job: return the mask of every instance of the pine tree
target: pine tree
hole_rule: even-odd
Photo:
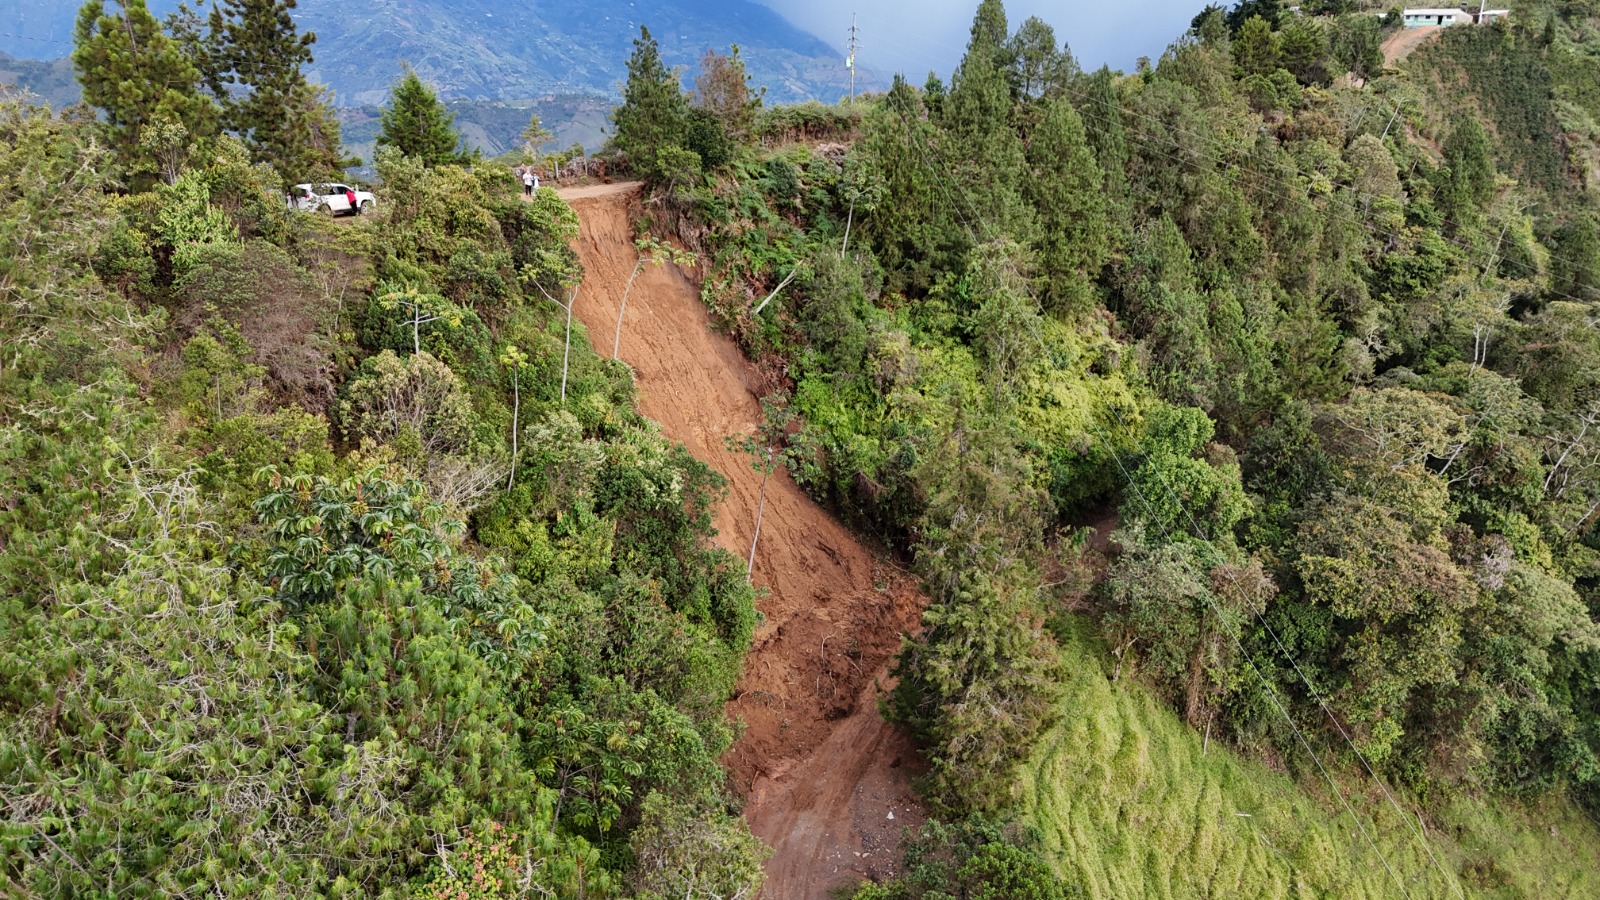
[[[226,87],[218,70],[219,62],[215,56],[211,34],[220,28],[220,12],[213,6],[210,20],[204,18],[186,2],[181,2],[176,10],[167,16],[164,23],[166,32],[178,45],[183,54],[196,66],[200,73],[202,86],[216,99],[224,96]]]
[[[969,214],[950,186],[939,184],[946,176],[933,162],[940,141],[917,90],[897,75],[889,92],[868,118],[862,150],[877,161],[885,192],[874,216],[873,241],[888,274],[890,290],[926,291],[936,281],[938,272],[956,268],[971,245],[971,235],[962,222]]]
[[[1282,0],[1244,0],[1227,13],[1226,20],[1229,27],[1236,33],[1241,32],[1248,21],[1252,18],[1261,18],[1270,30],[1278,21],[1282,13]]]
[[[962,206],[971,206],[977,220],[970,223],[982,239],[1004,233],[1023,241],[1031,237],[1032,215],[1020,197],[1020,183],[1025,170],[1024,152],[1012,120],[1013,99],[1009,76],[1010,65],[1005,14],[1001,0],[983,0],[975,16],[967,52],[956,72],[948,98],[943,105],[941,124],[950,137],[954,160],[945,160],[956,168],[956,176],[968,197]],[[982,190],[968,190],[967,186],[982,186]]]
[[[1279,68],[1282,60],[1279,38],[1273,31],[1269,22],[1257,15],[1245,21],[1240,28],[1231,48],[1236,66],[1241,76],[1258,75],[1269,75]]]
[[[392,148],[407,156],[418,158],[429,167],[469,162],[475,155],[461,149],[462,138],[454,125],[454,117],[441,103],[434,92],[408,67],[400,82],[392,89],[390,103],[381,116],[381,129],[376,142],[377,146]]]
[[[616,147],[628,156],[635,170],[652,180],[660,180],[663,173],[658,171],[656,160],[663,149],[680,145],[688,127],[690,108],[681,90],[676,73],[667,69],[660,56],[658,46],[648,29],[642,27],[627,64],[628,76],[622,103],[613,114]]]
[[[1079,74],[1077,63],[1070,53],[1057,45],[1054,29],[1038,17],[1030,17],[1020,27],[1007,46],[1011,62],[1015,90],[1023,97],[1036,98],[1059,90]]]
[[[1559,231],[1552,267],[1552,287],[1557,299],[1600,300],[1600,224],[1592,217],[1585,217]]]
[[[213,6],[209,26],[210,73],[207,78],[223,107],[224,126],[245,140],[257,160],[273,165],[287,181],[336,172],[343,164],[337,122],[329,110],[325,92],[313,88],[306,79],[302,68],[313,61],[314,33],[299,34],[293,16],[297,0],[224,0],[223,8]]]
[[[216,133],[216,105],[200,91],[201,72],[186,59],[179,44],[165,34],[142,0],[124,0],[113,13],[102,0],[91,0],[81,8],[76,25],[73,59],[86,103],[103,111],[109,144],[136,181],[147,182],[159,172],[174,170],[173,161],[155,158],[174,150],[188,151]]]
[[[1224,45],[1229,38],[1230,34],[1226,18],[1226,9],[1216,4],[1210,4],[1192,19],[1190,31],[1201,41],[1204,46],[1212,47]]]
[[[1086,77],[1081,99],[1080,114],[1088,143],[1098,163],[1103,179],[1103,192],[1113,233],[1111,242],[1113,247],[1122,245],[1132,230],[1127,169],[1129,154],[1125,130],[1122,123],[1123,110],[1116,76],[1107,66]]]
[[[967,57],[963,60],[962,69],[966,67],[967,60],[987,59],[1001,69],[1010,61],[1007,47],[1009,30],[1007,18],[1002,0],[981,0],[970,29]]]
[[[1495,191],[1495,168],[1489,139],[1476,116],[1467,115],[1460,118],[1444,146],[1444,166],[1439,172],[1439,186],[1437,198],[1442,212],[1460,228],[1475,224],[1479,212]]]
[[[752,89],[739,46],[735,43],[726,57],[708,49],[702,59],[702,72],[696,79],[695,103],[697,107],[708,111],[720,121],[728,134],[737,139],[747,138],[762,106],[765,89]]]
[[[302,81],[285,99],[285,135],[292,136],[292,141],[281,146],[271,161],[283,175],[298,178],[332,175],[345,168],[362,164],[359,159],[344,157],[341,127],[333,107],[332,93],[327,88]]]
[[[1051,308],[1082,308],[1092,297],[1091,284],[1109,255],[1110,227],[1102,190],[1104,177],[1089,147],[1081,118],[1065,97],[1050,101],[1027,149],[1029,177],[1025,183],[1027,196],[1040,218],[1039,267],[1045,301]]]
[[[1294,18],[1281,29],[1278,35],[1282,66],[1293,74],[1300,83],[1309,86],[1326,86],[1332,81],[1329,69],[1329,39],[1325,28],[1315,20],[1299,18]]]

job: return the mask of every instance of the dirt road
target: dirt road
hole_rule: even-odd
[[[901,633],[917,623],[925,601],[904,577],[876,559],[783,473],[770,480],[753,581],[768,593],[757,602],[764,616],[728,714],[747,722],[746,731],[723,760],[737,785],[747,792],[746,816],[754,832],[774,847],[763,897],[779,900],[822,898],[839,884],[893,873],[901,828],[923,819],[909,782],[917,759],[906,736],[881,721],[876,702]],[[642,412],[729,480],[729,496],[714,514],[719,543],[743,559],[750,546],[761,478],[744,457],[727,449],[723,437],[751,432],[761,417],[754,370],[730,340],[713,332],[694,283],[670,265],[642,269],[629,298],[619,355],[635,369]],[[639,200],[638,184],[616,184],[560,191],[581,217],[577,248],[586,273],[575,311],[605,352],[614,332],[620,300],[635,261],[631,230]]]
[[[1392,68],[1443,29],[1438,26],[1426,26],[1417,28],[1404,28],[1394,33],[1384,41],[1381,48],[1384,58],[1386,67]]]

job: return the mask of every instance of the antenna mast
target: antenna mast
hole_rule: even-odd
[[[858,38],[859,30],[856,23],[856,14],[852,14],[852,24],[849,29],[849,38],[848,45],[849,53],[845,64],[850,71],[850,94],[852,105],[855,101],[855,82],[856,72],[855,61],[860,45]]]

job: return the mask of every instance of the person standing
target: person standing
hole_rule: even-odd
[[[524,168],[522,176],[525,197],[532,197],[538,186],[538,178],[531,166]]]

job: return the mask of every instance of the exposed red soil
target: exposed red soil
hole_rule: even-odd
[[[839,884],[890,875],[898,863],[901,828],[924,820],[910,781],[919,761],[906,734],[882,721],[876,706],[902,633],[916,627],[926,601],[908,579],[873,555],[781,471],[769,480],[753,581],[766,592],[757,602],[764,615],[728,714],[747,723],[744,733],[722,760],[736,786],[747,794],[746,816],[753,831],[773,847],[765,898],[823,898]],[[761,419],[756,371],[727,337],[714,333],[695,285],[673,266],[645,266],[629,297],[619,355],[634,368],[641,412],[729,480],[729,494],[713,513],[720,544],[744,559],[752,537],[762,477],[744,456],[725,447],[724,437],[750,433]],[[582,230],[575,246],[586,271],[575,310],[602,353],[610,348],[620,302],[636,259],[632,241],[639,200],[639,185],[616,183],[560,191],[579,214]]]
[[[1385,39],[1381,47],[1386,67],[1392,68],[1443,29],[1439,26],[1426,26],[1415,28],[1402,28]]]

